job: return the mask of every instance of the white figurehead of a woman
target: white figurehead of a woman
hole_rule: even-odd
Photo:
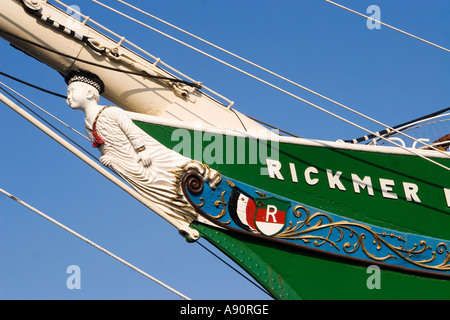
[[[170,213],[177,212],[184,216],[191,211],[189,203],[175,188],[177,176],[175,172],[192,160],[166,147],[145,132],[134,123],[127,112],[117,106],[105,106],[99,105],[99,96],[105,91],[105,86],[102,80],[96,75],[88,71],[76,69],[68,73],[65,78],[67,85],[67,103],[72,109],[84,111],[85,117],[85,128],[93,146],[101,152],[100,160],[102,164],[111,168],[141,194]]]

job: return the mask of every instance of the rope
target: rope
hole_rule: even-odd
[[[79,144],[75,141],[69,137],[57,128],[26,105],[4,89],[0,87],[1,92],[2,91],[17,102],[18,103],[31,112],[45,123],[67,139],[90,156],[90,157],[98,162],[98,159],[90,152],[84,148]],[[0,81],[0,85],[4,86],[32,104],[53,117],[65,125],[69,128],[76,132],[89,141],[91,141],[89,139],[74,129],[64,123],[57,118],[48,113],[43,109],[38,106],[29,100],[25,98],[8,87],[2,83]]]
[[[105,69],[123,73],[151,78],[152,79],[165,80],[185,84],[197,88],[201,88],[201,85],[198,83],[194,83],[175,78],[161,76],[157,76],[151,75],[145,72],[136,72],[119,69],[112,67],[106,66],[102,64],[79,58],[78,57],[63,53],[53,49],[44,46],[40,44],[26,39],[10,33],[6,31],[1,31],[3,33],[37,47],[44,50],[81,62],[98,67]],[[49,92],[47,92],[53,94],[55,93]],[[41,89],[44,91],[46,89]],[[65,97],[61,95],[61,97]]]
[[[127,266],[137,272],[160,285],[172,292],[176,294],[186,300],[191,300],[189,298],[167,285],[155,278],[138,268],[121,258],[112,253],[90,240],[61,223],[40,211],[11,194],[4,190],[0,188],[0,192],[24,206],[30,210],[51,222],[73,235],[84,241],[99,250]]]
[[[84,25],[88,21],[102,30],[106,32],[115,37],[119,38],[121,40],[117,44],[125,43],[129,45],[133,48],[139,51],[146,56],[147,56],[154,60],[154,65],[162,65],[168,69],[176,73],[182,77],[188,79],[192,83],[196,84],[204,90],[208,91],[214,95],[228,102],[228,109],[235,103],[217,92],[203,85],[202,83],[195,80],[184,74],[163,61],[163,60],[154,56],[147,51],[130,41],[111,30],[107,28],[101,24],[93,20],[88,16],[85,15],[62,2],[58,0],[52,0],[61,6],[72,11],[85,19],[83,22]],[[167,74],[171,74],[169,72],[165,71]],[[225,106],[222,102],[221,104]]]
[[[2,91],[22,106],[31,112],[45,123],[67,139],[98,163],[99,163],[98,157],[95,156],[89,151],[60,130],[29,107],[21,101],[15,97],[9,92],[6,91],[5,88],[15,94],[43,112],[57,121],[69,129],[73,131],[85,139],[90,142],[90,139],[58,118],[45,110],[45,109],[41,107],[35,103],[1,82],[0,81],[0,85],[4,87],[4,88],[0,88],[1,92]],[[113,174],[117,176],[117,175],[110,167],[105,168]]]
[[[450,107],[447,107],[447,108],[428,114],[413,120],[408,121],[404,123],[394,126],[392,127],[396,129],[402,131],[407,129],[411,126],[418,122],[431,119],[438,115],[447,111],[450,110]],[[384,135],[382,136],[388,137],[394,134],[396,132],[393,132],[387,128],[383,130],[378,132],[377,131],[375,135],[366,136],[350,140],[344,140],[344,142],[353,143],[357,143],[369,140],[370,139],[378,137],[380,135]]]
[[[269,127],[273,129],[275,129],[279,131],[289,135],[296,138],[300,138],[300,137],[289,132],[281,129],[277,127],[271,125],[258,119],[254,118],[250,116],[246,115],[249,118],[259,123]]]
[[[324,0],[327,2],[341,8],[353,13],[381,24],[391,29],[406,35],[438,48],[443,50],[450,53],[450,49],[441,46],[429,41],[397,28],[383,22],[370,17],[360,13],[356,11],[339,4],[329,0]]]
[[[89,138],[84,135],[61,120],[44,109],[38,105],[22,95],[8,86],[1,82],[0,81],[0,85],[1,85],[18,96],[25,100],[46,114],[62,124],[82,137],[90,142]],[[11,95],[2,89],[3,91],[12,97]],[[19,82],[23,82],[22,81],[18,79]],[[31,109],[27,108],[27,109],[31,111]],[[30,85],[30,84],[25,83],[25,84]],[[42,116],[40,118],[43,120]],[[25,106],[24,104],[21,105]],[[17,98],[16,101],[18,101]],[[47,124],[49,124],[48,121]]]
[[[116,0],[142,13],[192,37],[228,54],[259,69],[283,80],[302,89],[338,106],[344,109],[395,132],[404,136],[431,149],[440,153],[450,158],[449,154],[442,151],[402,132],[351,108],[302,85],[291,80],[265,68],[261,66],[207,41],[167,22],[121,0]],[[237,71],[242,73],[275,89],[287,94],[308,104],[316,108],[316,106],[307,102],[288,92],[243,70],[232,65],[205,52],[150,26],[121,12],[102,3],[96,0],[90,0],[93,2],[141,25],[168,38],[204,55]],[[326,111],[322,108],[317,108],[320,110],[338,118],[338,119],[343,120],[343,118],[339,117],[333,113]],[[376,134],[364,128],[363,130],[370,133],[371,135]],[[354,125],[351,121],[345,121],[348,123]],[[360,129],[363,127],[355,126]]]
[[[39,90],[50,94],[61,98],[66,99],[67,97],[65,96],[54,92],[43,88],[32,84],[30,83],[17,78],[5,73],[0,71],[0,75],[2,75],[16,81],[21,83]]]

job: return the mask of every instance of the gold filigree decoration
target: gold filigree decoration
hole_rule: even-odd
[[[256,193],[262,198],[266,198],[267,196],[265,192],[263,192],[255,190],[255,194]]]
[[[236,187],[235,186],[234,182],[233,182],[229,180],[225,180],[228,185],[232,188]]]
[[[218,219],[222,218],[226,213],[227,212],[226,207],[227,203],[224,199],[224,196],[226,192],[226,190],[223,190],[221,194],[221,200],[218,200],[214,202],[215,207],[217,208],[221,205],[223,205],[222,211],[216,216],[213,216],[213,218]]]
[[[398,257],[416,266],[428,269],[440,271],[450,271],[450,245],[441,241],[434,250],[428,245],[426,241],[422,240],[415,244],[409,249],[403,244],[396,246],[390,243],[386,240],[388,237],[397,239],[399,242],[406,243],[405,239],[399,235],[384,232],[380,233],[374,232],[371,227],[360,223],[347,221],[340,221],[334,222],[330,215],[319,212],[311,214],[308,209],[300,205],[293,207],[293,213],[295,217],[300,218],[304,215],[304,219],[295,223],[295,226],[291,220],[285,229],[273,237],[291,240],[299,240],[305,243],[311,243],[316,247],[320,247],[327,244],[339,251],[343,251],[348,254],[353,254],[360,250],[369,258],[375,261],[383,262],[389,259],[397,260]],[[418,261],[411,259],[415,256],[418,257],[430,250],[429,258]],[[430,265],[437,257],[444,255],[443,261],[436,265]],[[373,239],[369,249],[366,238],[369,234]],[[314,235],[313,232],[326,230],[326,235]],[[379,256],[380,251],[384,247],[391,251]],[[345,240],[354,239],[354,241],[342,241]]]
[[[200,199],[201,203],[199,204],[196,205],[200,208],[203,207],[205,203],[205,199],[202,197],[200,197]]]

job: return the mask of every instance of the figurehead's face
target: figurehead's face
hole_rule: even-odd
[[[80,110],[84,110],[88,105],[94,101],[97,103],[99,95],[97,89],[90,85],[82,82],[77,81],[69,84],[67,90],[67,104],[73,109]]]

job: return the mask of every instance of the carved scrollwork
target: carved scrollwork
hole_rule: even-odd
[[[183,178],[183,180],[185,184],[188,191],[194,195],[198,195],[198,194],[202,193],[204,187],[204,183],[202,178],[198,173],[194,172],[188,172]]]
[[[320,247],[327,243],[338,251],[343,251],[348,254],[354,254],[360,251],[368,258],[375,261],[383,262],[390,259],[396,260],[400,258],[418,267],[440,271],[450,271],[450,245],[441,241],[434,249],[428,244],[426,240],[421,240],[407,248],[405,239],[401,236],[391,233],[384,232],[380,233],[375,232],[370,226],[360,223],[348,221],[334,221],[330,215],[318,212],[311,215],[308,209],[300,205],[293,208],[294,217],[301,218],[304,213],[305,218],[295,223],[291,221],[285,229],[273,237],[291,240],[299,240],[305,243],[311,243],[316,247]],[[394,238],[401,244],[395,245],[390,242],[387,238]],[[433,264],[439,256],[442,258],[442,262]],[[413,258],[417,256],[417,260]]]
[[[206,182],[213,191],[221,181],[222,177],[220,173],[212,169],[207,165],[194,160],[186,163],[173,173],[177,176],[177,189],[185,195],[193,207],[197,210],[205,205],[205,199],[200,196],[201,204],[196,204],[189,200],[189,196],[185,193],[187,192],[192,195],[197,196],[203,193]],[[223,209],[220,217],[226,213],[226,203],[224,199],[224,193],[222,196],[220,203],[216,203],[216,207],[223,203]]]
[[[190,160],[192,161],[186,163],[177,170],[173,172],[177,177],[177,188],[185,189],[193,195],[197,195],[203,192],[205,181],[212,188],[210,189],[215,189],[220,182],[222,178],[221,174],[214,170],[213,170],[206,165],[194,160]]]
[[[215,189],[220,182],[222,178],[220,173],[212,169],[207,165],[197,161],[193,160],[188,162],[181,167],[181,171],[177,173],[179,176],[183,176],[182,180],[191,179],[196,179],[188,182],[192,183],[193,190],[197,190],[198,188],[203,188],[203,185],[200,187],[200,183],[202,184],[204,182],[208,183],[211,188]],[[197,178],[192,174],[197,173]],[[200,181],[195,181],[199,179]]]

